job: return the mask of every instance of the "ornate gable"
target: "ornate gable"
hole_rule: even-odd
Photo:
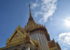
[[[23,33],[19,32],[21,31],[16,31],[16,32],[12,38],[11,41],[13,42],[18,41],[24,37]]]
[[[24,31],[21,27],[18,27],[14,33],[8,40],[7,42],[7,46],[13,46],[18,44],[22,42],[23,40],[23,43],[25,39],[26,41],[27,36],[27,32],[26,34],[25,29]],[[23,32],[21,31],[23,30]]]

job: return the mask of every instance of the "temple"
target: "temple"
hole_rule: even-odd
[[[38,24],[35,22],[32,16],[30,8],[29,9],[29,18],[27,23],[25,27],[24,28],[20,26],[17,27],[15,31],[7,41],[6,46],[2,48],[0,48],[0,50],[61,50],[61,49],[58,43],[56,42],[54,41],[56,40],[52,40],[51,41],[50,36],[46,28],[45,27],[45,26]]]

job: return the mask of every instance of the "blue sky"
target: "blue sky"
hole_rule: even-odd
[[[0,47],[4,47],[6,44],[7,39],[10,37],[18,25],[22,26],[23,28],[26,24],[29,16],[29,7],[28,6],[30,2],[31,5],[32,15],[35,21],[39,21],[37,23],[44,25],[47,29],[50,35],[51,39],[55,39],[55,41],[59,43],[62,49],[63,50],[69,50],[70,48],[70,13],[69,15],[70,11],[70,5],[69,7],[70,3],[70,0],[0,0]]]

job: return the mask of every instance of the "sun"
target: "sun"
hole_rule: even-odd
[[[64,18],[64,25],[69,28],[70,28],[70,18],[66,18],[65,20]]]

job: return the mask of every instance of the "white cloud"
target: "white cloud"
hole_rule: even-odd
[[[56,1],[57,2],[57,0],[37,0],[37,2],[35,3],[34,4],[32,3],[33,6],[31,6],[33,10],[37,10],[37,11],[35,11],[34,16],[36,16],[36,17],[40,17],[40,20],[38,20],[39,22],[44,22],[44,23],[47,22],[50,17],[53,16],[54,13],[54,14],[57,6]],[[34,9],[34,8],[37,8],[37,9]],[[40,2],[40,3],[37,3]],[[38,10],[37,9],[38,9]],[[39,15],[40,15],[40,16]]]
[[[69,50],[67,48],[63,48],[63,50]]]
[[[36,3],[32,3],[31,7],[32,9],[37,7],[39,5]]]
[[[70,32],[66,32],[68,33],[60,33],[59,36],[59,40],[66,44],[70,45]]]
[[[64,25],[68,28],[70,28],[70,17],[68,17],[64,19]]]

